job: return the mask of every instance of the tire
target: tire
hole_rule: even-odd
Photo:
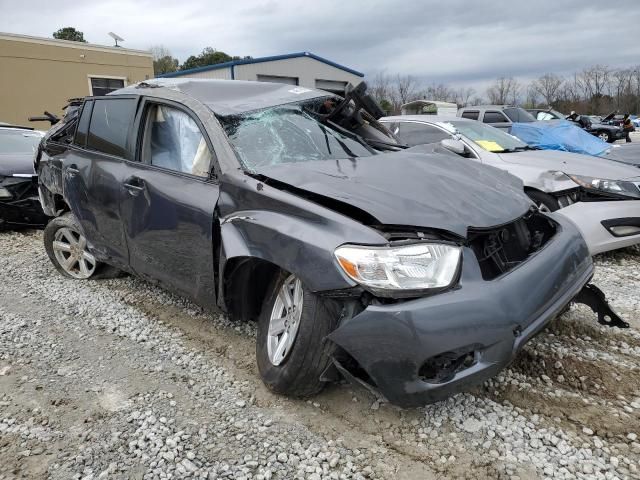
[[[307,397],[319,393],[326,384],[319,379],[331,362],[330,356],[334,347],[324,338],[335,329],[340,313],[340,306],[336,301],[318,296],[309,290],[294,276],[283,271],[276,275],[269,288],[259,317],[256,347],[257,364],[262,380],[269,389],[279,394],[297,397]],[[302,292],[302,306],[296,333],[293,342],[279,364],[274,364],[270,355],[269,341],[274,338],[269,336],[269,330],[272,314],[282,306],[282,301],[278,301],[280,290],[292,280],[298,281]]]
[[[597,134],[598,138],[608,143],[612,143],[614,140],[611,135],[610,132],[606,131],[598,131]]]
[[[117,277],[121,274],[120,270],[96,260],[86,247],[86,240],[79,224],[72,213],[68,212],[55,218],[48,223],[44,231],[44,243],[46,252],[57,271],[65,277],[79,280]],[[70,259],[74,255],[75,263]],[[65,266],[64,259],[69,261]]]
[[[560,207],[558,200],[552,196],[546,193],[535,190],[531,190],[526,192],[529,197],[536,205],[540,211],[545,212],[553,212],[559,209]]]

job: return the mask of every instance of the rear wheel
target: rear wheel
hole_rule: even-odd
[[[86,239],[75,217],[70,212],[55,218],[46,226],[44,233],[44,241],[46,251],[55,268],[63,275],[67,277],[77,279],[104,278],[116,276],[120,273],[114,267],[98,262],[88,249]]]
[[[526,192],[527,194],[535,204],[539,211],[548,213],[549,212],[553,212],[559,209],[560,207],[558,200],[552,196],[546,193],[538,191],[532,190]]]
[[[263,305],[259,319],[256,352],[258,368],[263,381],[270,389],[277,393],[300,397],[313,395],[321,391],[325,384],[319,378],[331,362],[332,345],[325,338],[335,327],[339,314],[339,306],[335,301],[321,297],[308,290],[296,276],[282,271],[273,281]]]
[[[604,141],[610,143],[612,140],[611,134],[609,132],[605,131],[601,131],[597,133],[598,138],[599,138]]]

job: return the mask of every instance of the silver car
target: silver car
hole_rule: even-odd
[[[556,211],[573,221],[583,234],[592,255],[640,243],[640,171],[635,167],[595,157],[559,151],[539,150],[528,146],[517,138],[498,129],[474,120],[426,115],[388,117],[381,119],[402,141],[410,146],[440,142],[447,149],[464,157],[505,170],[522,179],[526,192],[542,211]]]

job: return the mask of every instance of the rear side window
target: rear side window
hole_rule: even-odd
[[[115,99],[95,99],[87,139],[87,147],[100,152],[107,154],[125,158],[131,157],[128,153],[127,142],[128,135],[132,125],[136,106],[136,99],[127,98],[123,99],[113,98]]]
[[[503,111],[509,118],[513,122],[521,122],[519,123],[527,122],[531,122],[536,120],[530,113],[525,110],[521,108],[507,108]]]
[[[464,111],[463,113],[462,111],[461,117],[464,118],[475,120],[478,120],[479,116],[479,111]]]
[[[401,122],[399,126],[399,131],[397,135],[401,141],[403,143],[409,146],[413,146],[430,143],[436,143],[446,138],[450,138],[449,134],[435,127],[426,124],[407,122]]]
[[[88,101],[84,103],[84,104],[78,124],[74,138],[74,143],[82,147],[86,146],[86,142],[88,131],[93,105],[93,101]]]
[[[483,122],[486,123],[501,123],[508,122],[508,120],[501,112],[495,111],[487,111],[484,113]]]

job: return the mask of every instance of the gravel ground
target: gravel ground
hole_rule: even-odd
[[[214,478],[235,479],[365,479],[494,478],[505,479],[568,478],[640,479],[640,249],[629,249],[598,257],[595,283],[606,292],[616,309],[634,325],[627,331],[600,327],[588,308],[574,307],[527,346],[512,367],[477,389],[421,409],[401,410],[378,401],[367,393],[345,384],[333,386],[310,401],[293,400],[270,394],[260,382],[254,362],[255,325],[234,325],[221,316],[209,314],[186,301],[132,277],[101,281],[73,281],[57,274],[43,252],[41,232],[0,233],[0,480],[19,478],[81,479]]]

